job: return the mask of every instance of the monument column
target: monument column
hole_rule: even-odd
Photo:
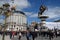
[[[41,20],[41,24],[40,22],[41,26],[41,28],[45,27],[46,23],[45,25],[46,22],[46,19],[49,17],[47,15],[43,15],[43,13],[46,9],[47,8],[43,5],[41,5],[38,15],[38,16]]]

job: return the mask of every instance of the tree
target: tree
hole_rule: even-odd
[[[11,14],[12,16],[12,13],[10,9],[8,8],[10,7],[9,3],[5,3],[5,5],[4,3],[2,7],[0,7],[0,15],[4,15],[5,17],[5,21],[4,25],[5,23],[4,28],[2,40],[4,40],[5,35],[6,23],[6,18],[10,16]]]

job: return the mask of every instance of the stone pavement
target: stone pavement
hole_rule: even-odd
[[[42,36],[35,38],[35,40],[49,40],[49,38],[45,37],[40,37]],[[8,34],[6,37],[5,35],[5,40],[18,40],[18,37],[16,36],[15,35],[14,39],[10,39]],[[52,40],[60,40],[60,37],[56,38],[55,36]],[[22,36],[21,40],[27,40],[25,36],[24,37]],[[2,35],[0,35],[0,40],[2,40]]]

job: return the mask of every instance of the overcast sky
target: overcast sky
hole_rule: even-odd
[[[27,20],[29,24],[33,21],[40,22],[40,19],[38,18],[38,14],[41,3],[42,4],[41,0],[14,0],[14,5],[16,5],[17,10],[23,11],[27,16]],[[44,15],[48,15],[49,17],[47,20],[47,22],[50,22],[60,19],[60,0],[43,0],[43,4],[47,7],[47,9],[44,13]],[[0,7],[3,3],[7,3],[6,2],[10,3],[11,7],[13,5],[11,1],[12,0],[0,0]],[[2,15],[0,18],[1,19],[0,22],[1,24],[4,18]]]

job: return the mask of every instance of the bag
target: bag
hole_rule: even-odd
[[[19,36],[21,36],[21,33],[19,33]]]

